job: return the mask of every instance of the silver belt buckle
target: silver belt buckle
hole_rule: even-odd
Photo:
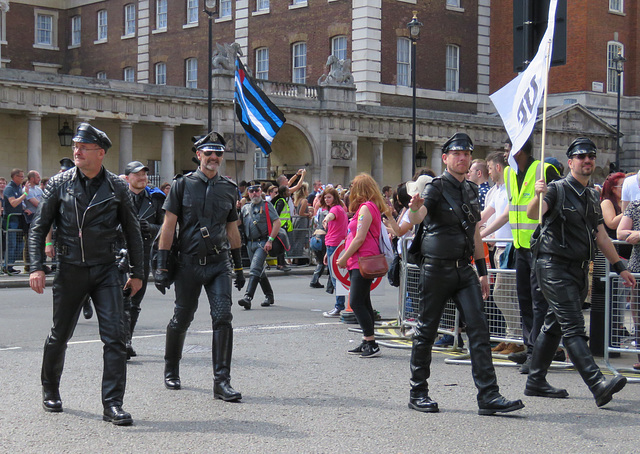
[[[200,231],[203,238],[208,238],[210,236],[209,233],[208,229],[205,225],[204,227],[201,227]]]
[[[457,259],[455,262],[456,268],[461,268],[464,264],[465,259]]]
[[[207,264],[206,256],[200,259],[199,260],[199,265],[203,266]]]

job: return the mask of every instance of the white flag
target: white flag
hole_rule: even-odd
[[[513,169],[518,169],[514,156],[522,147],[531,134],[535,125],[538,107],[543,96],[546,78],[549,70],[551,58],[557,0],[550,0],[549,12],[546,32],[540,42],[538,50],[534,58],[525,71],[521,73],[506,85],[489,97],[490,98],[502,119],[512,143],[512,149],[509,158],[509,163]]]

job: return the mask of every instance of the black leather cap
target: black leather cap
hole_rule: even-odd
[[[143,170],[149,171],[149,168],[143,164],[139,161],[135,161],[128,163],[124,171],[124,175],[128,175],[132,173],[137,173]]]
[[[92,143],[97,145],[106,151],[112,146],[112,144],[106,133],[92,126],[88,123],[81,123],[78,127],[75,137],[73,139],[74,142],[87,143]]]
[[[60,162],[61,170],[65,171],[70,169],[74,167],[75,165],[73,161],[69,158],[65,157],[58,162]]]
[[[597,146],[588,138],[582,137],[574,140],[569,146],[566,153],[568,158],[570,158],[575,155],[593,153],[597,153]]]
[[[203,136],[195,136],[191,139],[194,144],[192,151],[196,152],[195,151],[209,148],[210,149],[222,149],[224,151],[226,143],[225,139],[218,133],[213,131],[208,134]]]
[[[463,133],[456,133],[443,145],[442,149],[442,153],[447,153],[453,150],[468,150],[473,153],[474,148],[473,143],[471,139],[467,134]]]

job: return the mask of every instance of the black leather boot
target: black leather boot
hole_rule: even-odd
[[[256,276],[251,275],[248,282],[246,291],[244,296],[242,299],[238,300],[238,304],[243,307],[247,310],[251,310],[251,303],[259,282],[260,282],[260,278]]]
[[[132,336],[140,313],[132,308],[129,312],[129,316],[130,318],[128,328],[129,329],[128,334],[128,341],[126,345],[127,351],[127,359],[137,356],[137,352],[133,349],[132,344]]]
[[[439,412],[438,404],[429,397],[428,380],[430,376],[430,366],[432,358],[432,351],[433,341],[428,341],[420,337],[414,337],[410,364],[411,376],[410,385],[411,383],[410,399],[408,404],[408,408],[423,412]]]
[[[605,379],[602,373],[594,360],[585,338],[580,335],[564,339],[564,344],[574,365],[589,388],[594,396],[598,407],[603,406],[612,400],[613,395],[623,389],[627,381],[626,377],[617,375],[608,382]]]
[[[534,396],[554,398],[564,398],[568,397],[568,393],[566,389],[556,388],[550,385],[546,379],[548,369],[556,354],[560,338],[541,331],[536,340],[533,350],[531,362],[529,368],[529,373],[524,392],[525,396]]]
[[[322,262],[322,260],[320,260],[317,265],[314,271],[314,273],[310,283],[310,287],[315,288],[324,288],[324,284],[323,286],[319,281],[319,280],[323,273],[325,269],[325,265]]]
[[[230,384],[230,367],[232,355],[233,341],[233,331],[230,325],[214,328],[213,333],[212,348],[214,379],[214,398],[226,401],[239,401],[242,397],[241,393],[234,390]]]
[[[167,389],[177,390],[181,389],[181,383],[179,373],[179,363],[182,357],[182,352],[186,335],[186,331],[181,333],[168,325],[166,335],[165,358],[164,383]]]
[[[48,412],[63,412],[62,404],[60,396],[58,389],[52,390],[43,388],[43,409]]]
[[[260,285],[263,292],[265,296],[265,300],[261,304],[262,307],[267,307],[274,304],[274,294],[268,278],[264,273],[260,279]]]

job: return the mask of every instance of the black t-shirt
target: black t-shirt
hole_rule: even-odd
[[[198,247],[202,236],[200,230],[200,218],[205,218],[205,197],[208,184],[212,184],[213,193],[211,197],[212,201],[206,201],[212,204],[208,228],[212,243],[224,250],[229,249],[226,228],[227,223],[237,221],[238,217],[236,206],[238,198],[236,185],[228,179],[217,174],[210,180],[199,170],[175,179],[163,206],[164,210],[175,214],[178,218],[180,249],[180,253],[194,255],[198,253]]]
[[[563,184],[565,193],[562,213],[565,219],[560,216],[547,228],[541,240],[539,253],[551,254],[567,260],[576,261],[592,260],[595,253],[595,232],[600,224],[604,223],[599,201],[599,196],[595,188],[582,186],[571,174],[563,179],[549,184],[544,200],[549,208],[543,217],[543,221],[552,215],[557,199],[558,192],[557,185]],[[580,205],[574,204],[568,195],[570,191],[574,194],[576,200]],[[587,222],[585,222],[581,212],[585,214]]]
[[[423,221],[424,227],[421,249],[422,256],[431,258],[451,260],[470,258],[473,253],[473,244],[467,237],[460,220],[444,197],[443,193],[446,189],[453,199],[461,208],[471,231],[475,231],[475,226],[480,218],[480,208],[478,198],[478,188],[474,183],[467,181],[460,182],[446,171],[441,177],[434,179],[431,183],[427,184],[423,192],[424,204],[427,209],[427,215]],[[466,205],[467,210],[461,206]]]

